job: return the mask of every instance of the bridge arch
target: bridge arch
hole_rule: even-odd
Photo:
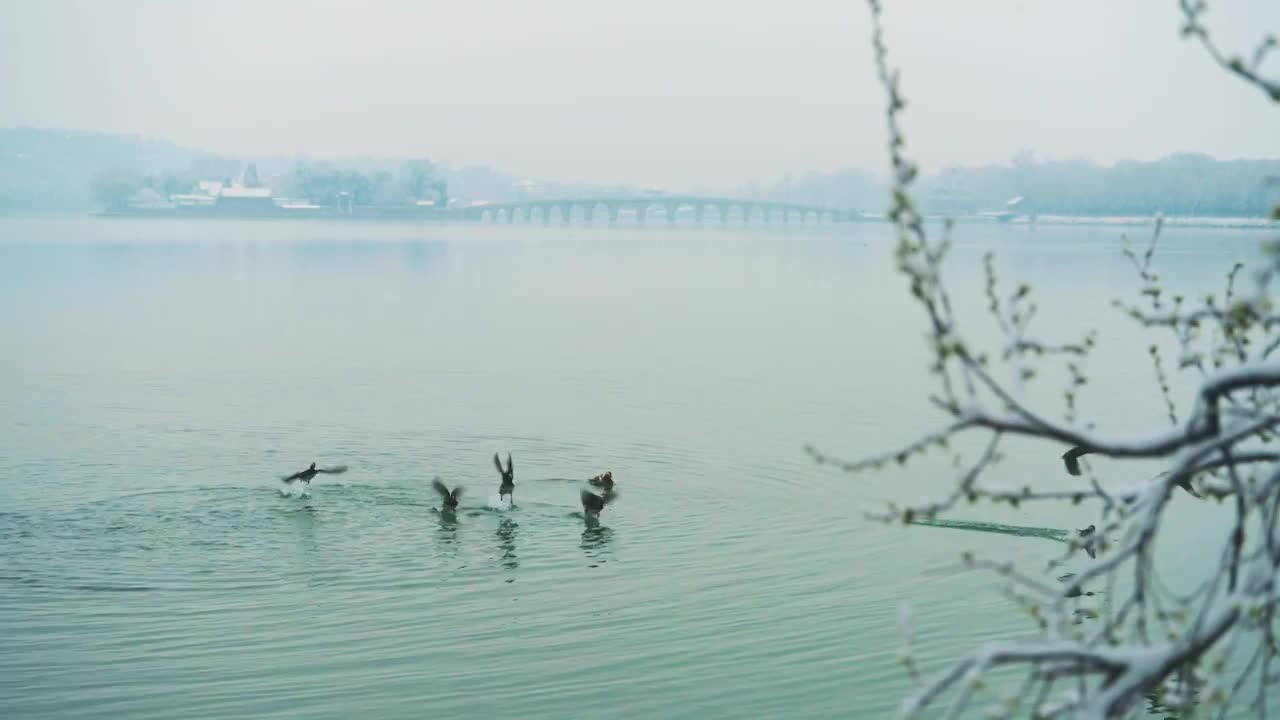
[[[781,223],[826,224],[856,221],[861,218],[854,212],[836,208],[773,200],[673,194],[660,196],[607,195],[552,198],[473,205],[450,213],[451,217],[464,221],[513,224],[517,222],[550,224],[558,216],[559,222],[570,225],[578,218],[586,224],[600,224],[606,219],[611,223],[618,223],[624,210],[626,223],[646,224],[656,219],[660,213],[669,224],[691,219],[700,224],[713,220],[712,213],[723,224]]]
[[[678,221],[681,210],[688,208],[694,216],[696,222],[701,224],[702,214],[702,204],[696,201],[685,199],[681,199],[670,202],[667,206],[668,215],[667,220],[669,224],[673,224]]]

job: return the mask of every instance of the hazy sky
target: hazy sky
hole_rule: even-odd
[[[428,155],[462,164],[484,162],[536,177],[651,183],[732,185],[749,178],[856,165],[880,169],[884,159],[883,97],[874,79],[867,8],[863,0],[298,0],[128,1],[0,0],[0,124],[111,130],[157,136],[204,149],[241,154]],[[1221,157],[1280,156],[1280,107],[1214,67],[1198,47],[1179,38],[1178,0],[886,0],[888,40],[909,98],[908,141],[928,170],[947,164],[1005,160],[1021,146],[1050,157],[1086,156],[1100,161],[1153,158],[1173,151],[1203,151]],[[1226,46],[1248,52],[1266,31],[1280,34],[1280,0],[1216,0],[1211,19]],[[1280,76],[1280,56],[1268,66]]]

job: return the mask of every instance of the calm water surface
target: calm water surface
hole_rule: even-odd
[[[1062,548],[1053,534],[1091,522],[1087,508],[965,509],[958,519],[1034,526],[1048,532],[1025,536],[869,523],[861,513],[888,499],[915,500],[948,486],[945,461],[858,478],[813,465],[801,451],[806,442],[849,457],[892,446],[939,422],[929,407],[921,318],[890,266],[890,234],[884,226],[789,230],[532,228],[38,219],[0,222],[0,717],[78,717],[889,717],[909,685],[897,662],[899,603],[911,599],[929,670],[993,632],[1028,629],[989,577],[951,572],[961,550],[998,553],[1031,565]],[[1162,417],[1145,347],[1107,307],[1134,287],[1116,229],[961,227],[950,273],[976,334],[990,332],[981,314],[981,253],[996,249],[1003,277],[1033,280],[1042,299],[1041,326],[1061,340],[1097,326],[1105,342],[1084,407],[1104,425],[1127,429]],[[1183,229],[1166,235],[1158,267],[1173,286],[1218,288],[1232,261],[1254,256],[1258,233]],[[1062,483],[1056,447],[1012,444],[996,478],[1009,483]],[[608,469],[619,483],[620,499],[592,529],[576,513],[582,480]],[[319,477],[306,496],[284,496],[278,478],[310,463],[350,465],[348,474]],[[467,488],[457,522],[441,519],[428,482],[435,476]],[[493,452],[513,453],[517,507],[497,504]],[[1217,554],[1190,539],[1169,549],[1182,563]],[[1186,524],[1213,523],[1180,501],[1172,510]]]

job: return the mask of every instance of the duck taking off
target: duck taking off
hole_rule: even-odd
[[[506,468],[504,469],[500,461],[498,453],[494,453],[493,460],[495,465],[501,477],[499,492],[499,500],[505,495],[514,501],[513,495],[514,487],[514,475],[511,454],[508,453]]]
[[[614,487],[611,470],[587,480],[590,485],[604,489],[606,491],[611,491]]]
[[[300,480],[309,484],[312,479],[318,474],[338,474],[345,473],[348,469],[346,465],[341,465],[329,468],[317,468],[315,462],[312,462],[306,470],[300,471],[289,476],[281,478],[283,483],[290,483]]]
[[[605,507],[616,499],[616,493],[610,492],[606,492],[602,495],[597,495],[588,490],[583,489],[580,495],[585,517],[588,522],[598,519],[601,512]]]
[[[437,479],[432,480],[432,486],[442,497],[441,513],[451,513],[455,512],[458,506],[460,498],[463,492],[463,488],[459,486],[450,491],[441,480]]]

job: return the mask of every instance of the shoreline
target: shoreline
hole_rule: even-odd
[[[161,211],[148,210],[0,213],[0,219],[63,219],[87,217],[105,219],[155,219],[197,221],[233,221],[260,220],[317,223],[385,222],[402,224],[406,222],[433,226],[448,225],[505,226],[512,223],[464,219],[459,211],[433,212],[371,212],[348,214],[308,213],[304,214],[276,213],[183,213],[166,209]],[[1152,227],[1155,223],[1155,216],[1092,216],[1042,215],[1032,218],[1025,216],[1003,219],[970,215],[925,215],[925,222],[940,223],[950,220],[956,224],[1022,227],[1046,226],[1059,227]],[[1280,222],[1262,217],[1163,216],[1163,223],[1165,228],[1256,230],[1280,230]],[[888,223],[887,218],[877,214],[864,214],[851,220],[825,223],[790,223],[796,227],[832,227],[849,224]],[[514,223],[520,226],[584,227],[583,223],[543,222],[524,222]],[[655,221],[642,225],[632,222],[615,223],[613,227],[648,227],[656,229],[669,226],[665,221]],[[746,224],[755,227],[785,227],[784,223],[756,221]],[[701,223],[709,228],[723,227],[721,222],[715,220]],[[697,227],[697,223],[677,222],[680,227]],[[739,220],[731,224],[737,228],[744,224]],[[599,227],[611,227],[607,224],[592,224]]]
[[[1003,222],[983,218],[963,217],[954,220],[970,224],[986,224],[1024,226],[1044,225],[1055,226],[1106,227],[1147,227],[1154,226],[1156,218],[1152,216],[1089,216],[1043,215],[1034,219],[1016,218]],[[1168,216],[1161,216],[1165,227],[1257,230],[1280,229],[1280,222],[1263,217]],[[930,216],[928,220],[942,220],[946,218]]]

